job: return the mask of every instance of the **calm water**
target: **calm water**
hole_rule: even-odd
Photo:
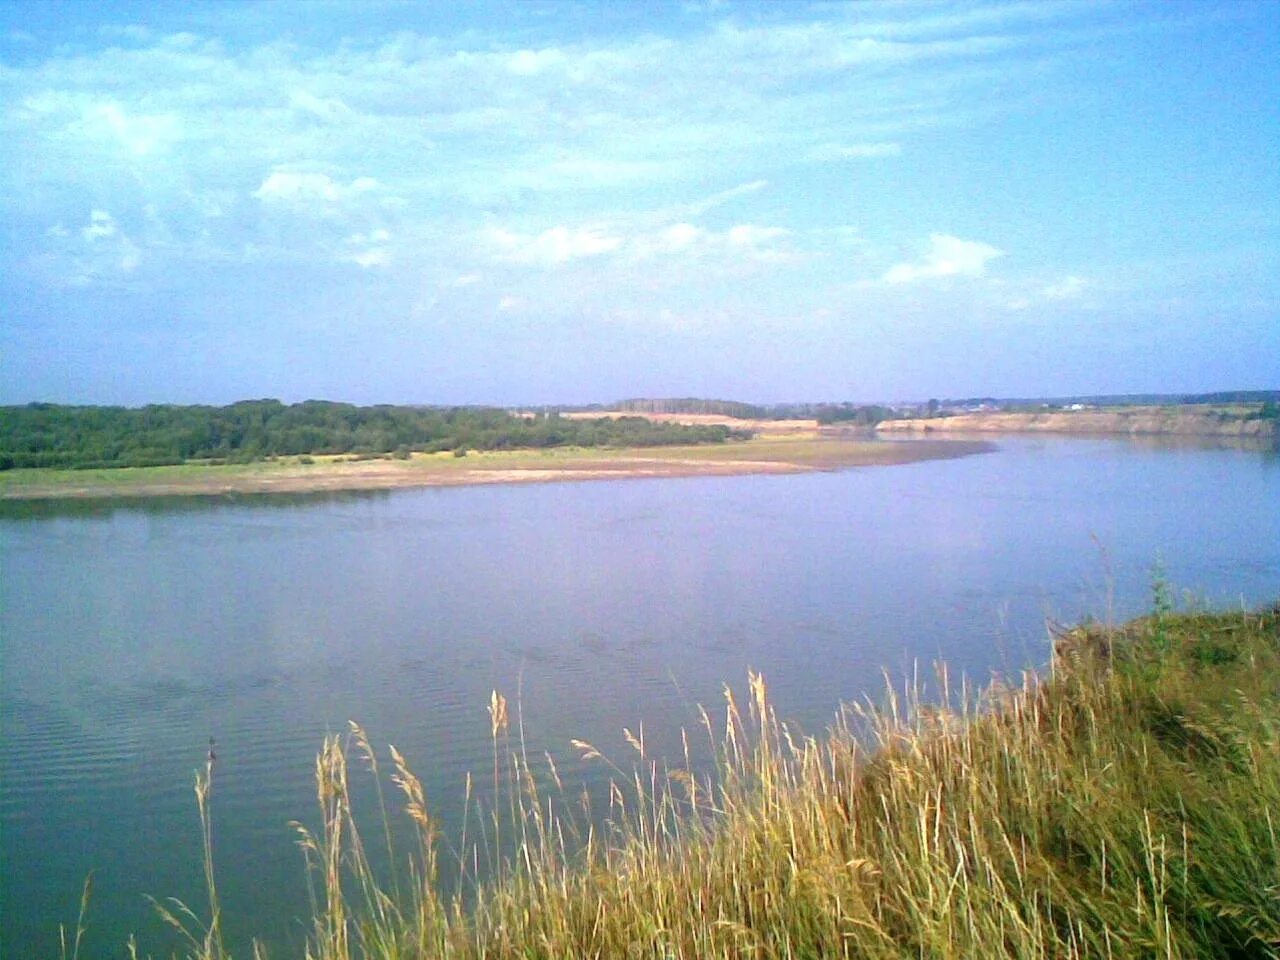
[[[96,871],[87,954],[116,957],[133,930],[145,951],[163,955],[174,946],[143,894],[200,902],[199,835],[191,783],[211,735],[217,737],[216,839],[224,906],[233,941],[259,932],[278,945],[299,942],[305,901],[301,862],[288,821],[313,821],[312,758],[323,736],[357,718],[377,743],[394,742],[427,781],[429,797],[446,820],[458,814],[465,771],[483,772],[489,762],[488,695],[495,687],[522,704],[530,750],[550,750],[572,778],[591,774],[572,759],[569,737],[591,740],[622,759],[621,727],[643,724],[652,743],[669,744],[699,702],[718,703],[723,680],[740,685],[749,666],[764,672],[781,713],[818,732],[841,702],[881,691],[883,668],[897,675],[940,658],[976,677],[1042,663],[1048,652],[1044,620],[1133,615],[1150,605],[1152,567],[1160,557],[1167,580],[1215,604],[1254,605],[1280,597],[1280,461],[1274,452],[1062,439],[1018,440],[978,457],[827,474],[680,479],[406,491],[324,498],[146,502],[110,507],[9,505],[0,514],[0,898],[0,957],[56,956],[57,922],[74,923],[83,877]]]

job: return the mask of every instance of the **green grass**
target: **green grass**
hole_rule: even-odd
[[[752,675],[744,698],[729,692],[698,730],[718,758],[711,774],[689,761],[660,764],[628,733],[636,755],[614,766],[584,742],[575,746],[616,773],[607,810],[583,814],[561,788],[554,764],[530,760],[508,726],[506,701],[495,692],[490,705],[493,741],[492,779],[497,801],[484,809],[473,801],[464,835],[441,839],[417,779],[394,750],[382,761],[360,728],[326,741],[316,763],[321,828],[301,834],[314,886],[310,958],[892,958],[1028,957],[1271,958],[1280,956],[1280,619],[1274,609],[1256,613],[1157,613],[1119,628],[1083,627],[1058,637],[1051,672],[983,692],[950,691],[951,710],[892,696],[879,708],[853,708],[823,737],[804,737],[775,718],[763,679]],[[349,770],[371,770],[384,820],[373,843],[391,845],[392,822],[408,822],[417,836],[411,852],[395,848],[400,870],[388,877],[373,868],[350,799]],[[186,914],[192,958],[224,959],[210,850],[206,862],[213,921]],[[442,870],[461,871],[462,894],[443,896],[437,881]],[[197,788],[205,816],[208,772]]]
[[[197,462],[167,466],[77,469],[41,468],[17,469],[0,472],[0,495],[20,496],[27,489],[72,489],[126,495],[132,491],[163,486],[199,488],[211,484],[233,485],[246,480],[278,475],[301,468],[295,456],[274,461],[261,461],[243,464],[213,464]]]
[[[413,455],[410,460],[400,461],[385,457],[364,460],[406,470],[453,471],[492,467],[502,469],[532,469],[551,464],[610,461],[637,458],[662,459],[681,458],[747,460],[817,452],[825,448],[821,440],[802,445],[790,440],[756,440],[718,445],[687,445],[628,448],[592,447],[558,447],[541,450],[469,451],[466,457],[456,457],[450,452]],[[0,472],[0,490],[61,485],[129,487],[156,484],[182,484],[213,480],[231,482],[238,478],[280,474],[315,466],[315,473],[352,463],[351,455],[315,455],[307,465],[294,456],[241,464],[212,464],[197,461],[171,466],[81,469],[33,468]]]

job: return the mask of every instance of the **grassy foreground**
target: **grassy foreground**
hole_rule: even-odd
[[[771,958],[776,957],[1184,957],[1263,958],[1280,956],[1280,614],[1274,608],[1260,613],[1158,613],[1113,630],[1094,625],[1059,636],[1050,675],[992,687],[953,711],[891,698],[884,708],[851,709],[826,736],[802,738],[776,719],[759,676],[742,703],[727,689],[724,709],[701,719],[719,760],[715,774],[699,776],[691,763],[673,769],[654,763],[636,737],[635,775],[617,772],[604,829],[573,809],[549,760],[532,762],[509,733],[506,701],[496,692],[490,705],[498,802],[470,820],[469,835],[441,842],[418,782],[393,749],[387,808],[396,796],[419,841],[413,863],[391,879],[372,868],[349,800],[348,771],[369,768],[379,778],[377,755],[361,731],[327,741],[316,762],[323,829],[302,835],[316,889],[308,958],[533,957]],[[186,915],[192,957],[223,959],[215,880],[209,868],[209,927]],[[433,879],[445,867],[465,875],[462,897],[443,897]],[[489,880],[473,880],[486,861]]]

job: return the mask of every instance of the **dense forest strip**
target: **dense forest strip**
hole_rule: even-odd
[[[41,403],[0,408],[0,470],[41,467],[83,469],[177,465],[196,460],[217,463],[247,463],[279,456],[352,454],[374,456],[476,450],[538,449],[560,447],[644,447],[679,444],[715,444],[748,437],[747,432],[722,425],[694,425],[654,422],[640,416],[568,420],[553,412],[519,415],[497,408],[465,407],[360,406],[316,400],[287,405],[275,400],[254,400],[221,407],[154,405],[139,408],[54,405]]]

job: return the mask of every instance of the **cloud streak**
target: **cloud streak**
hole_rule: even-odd
[[[948,333],[1089,323],[1181,297],[1185,304],[1276,303],[1275,188],[1266,163],[1276,69],[1244,41],[1271,27],[1268,11],[1242,3],[1221,13],[1014,0],[882,4],[727,4],[546,10],[523,3],[456,7],[336,2],[129,7],[142,23],[120,22],[110,5],[64,5],[56,18],[18,0],[0,13],[30,36],[0,44],[0,286],[12,308],[8,324],[39,347],[25,373],[38,379],[65,344],[98,357],[125,358],[123,332],[162,316],[176,338],[192,325],[231,360],[206,376],[233,378],[256,357],[291,356],[305,343],[344,361],[358,353],[403,374],[415,391],[432,363],[443,377],[467,377],[505,350],[519,360],[558,342],[571,369],[594,377],[584,357],[619,358],[614,367],[769,370],[797,349],[849,390],[877,344],[928,336],[896,351],[913,362]],[[1172,68],[1156,84],[1146,66],[1154,53]],[[111,331],[83,349],[79,324]],[[793,397],[812,388],[807,375],[779,389]],[[557,367],[546,382],[573,380]]]
[[[357,198],[378,188],[378,181],[370,177],[359,177],[347,184],[338,183],[325,174],[276,170],[271,173],[253,193],[252,197],[269,204],[283,204],[299,207],[311,207],[336,203],[346,199]]]
[[[617,250],[623,243],[622,238],[610,235],[597,228],[556,226],[535,235],[523,235],[503,229],[487,230],[483,237],[490,245],[499,259],[519,264],[553,266],[567,263],[573,260],[595,257]]]
[[[896,264],[883,275],[883,282],[898,285],[951,277],[970,278],[983,276],[990,261],[1004,255],[1003,251],[983,242],[966,240],[946,234],[934,233],[930,237],[928,250],[920,260]]]
[[[667,223],[697,220],[730,203],[754,202],[768,187],[767,169],[781,174],[825,156],[851,160],[887,159],[901,154],[904,135],[957,113],[1000,72],[1004,83],[1021,68],[1009,55],[1032,42],[1043,16],[1007,8],[966,35],[964,18],[923,29],[882,9],[872,18],[837,8],[807,21],[751,22],[729,7],[700,30],[557,40],[511,47],[496,33],[451,37],[400,31],[332,47],[279,40],[239,43],[193,31],[115,28],[105,48],[68,49],[0,74],[0,133],[6,197],[38,181],[42,195],[16,212],[41,236],[68,203],[107,204],[133,215],[148,204],[164,229],[136,240],[156,256],[234,258],[243,250],[350,260],[344,237],[378,228],[394,230],[409,260],[431,260],[495,208],[514,213],[506,256],[518,262],[562,263],[612,252],[622,243],[605,232],[574,233],[546,217],[549,209],[579,221],[609,222],[682,207]],[[253,204],[282,213],[323,215],[331,225],[304,243],[256,217]],[[709,171],[733,186],[694,200]]]

